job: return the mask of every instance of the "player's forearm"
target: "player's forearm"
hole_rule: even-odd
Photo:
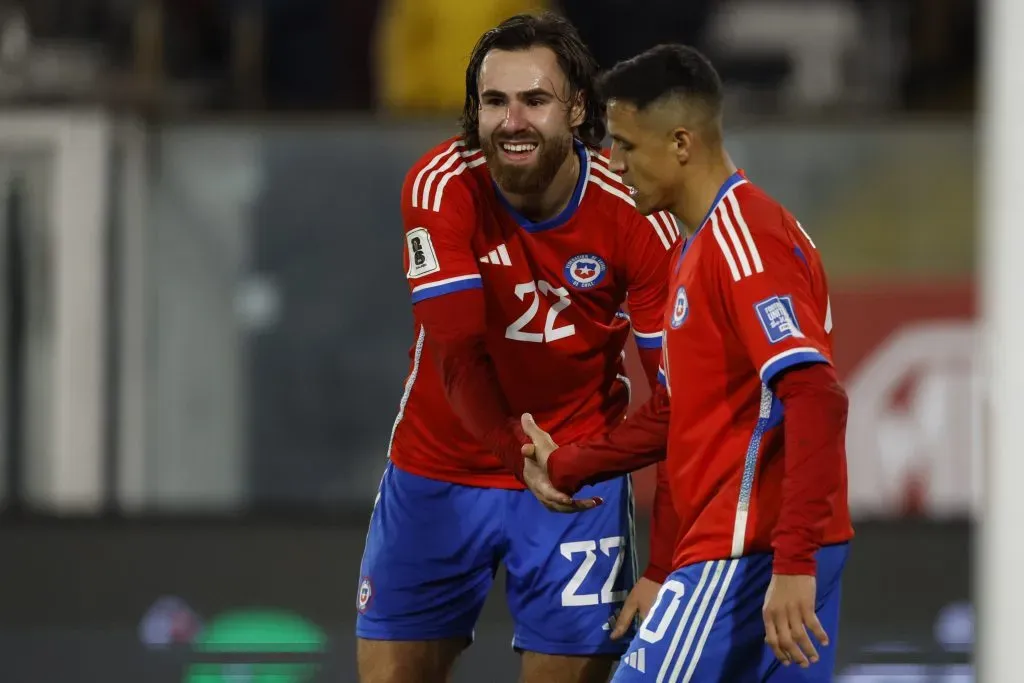
[[[662,349],[660,348],[638,348],[638,354],[644,373],[647,378],[649,387],[653,390],[657,385],[657,380],[662,353]]]
[[[642,576],[657,583],[663,583],[673,569],[673,559],[679,523],[678,517],[672,502],[666,466],[663,460],[656,465],[656,486],[652,508],[649,564]],[[658,386],[657,380],[662,354],[661,348],[638,348],[639,356],[650,386],[654,388]]]
[[[835,498],[843,483],[843,470],[845,466],[845,435],[848,410],[848,399],[832,368],[824,363],[786,371],[776,382],[774,389],[784,408],[785,447],[785,467],[780,514],[773,536],[774,572],[780,574],[814,574],[816,570],[814,555],[821,545],[823,531],[832,514]]]
[[[523,432],[518,417],[514,416],[500,388],[495,367],[486,348],[483,297],[478,289],[420,302],[417,306],[417,314],[426,328],[426,338],[438,367],[449,402],[467,430],[504,463],[517,479],[522,480],[523,464],[522,445],[530,442]]]
[[[673,570],[673,558],[678,535],[679,519],[672,501],[666,464],[663,460],[656,465],[656,487],[653,504],[649,563],[643,577],[661,584]]]
[[[658,384],[650,399],[634,413],[604,435],[592,441],[569,445],[556,449],[548,459],[548,474],[554,486],[564,493],[573,494],[583,486],[609,480],[630,472],[635,471],[664,459],[669,417],[668,396],[664,387]]]

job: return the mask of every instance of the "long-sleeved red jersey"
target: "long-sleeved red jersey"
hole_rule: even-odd
[[[521,469],[520,440],[515,433],[521,412],[531,411],[543,427],[566,442],[597,435],[621,420],[630,401],[622,354],[631,329],[642,352],[659,354],[671,249],[680,236],[674,219],[665,213],[645,217],[636,212],[627,190],[602,156],[577,144],[581,177],[569,204],[559,216],[539,224],[520,219],[495,188],[481,151],[468,149],[457,137],[428,152],[407,176],[402,197],[406,247],[405,268],[414,303],[415,335],[410,371],[389,453],[397,467],[417,475],[471,486],[523,488],[516,475]]]
[[[673,539],[664,534],[652,543],[673,543],[673,569],[700,562],[774,551],[777,573],[814,573],[813,553],[820,546],[849,540],[853,533],[847,501],[845,446],[845,397],[831,370],[831,314],[826,278],[817,250],[796,219],[738,172],[725,183],[701,227],[679,250],[672,268],[669,306],[664,321],[665,338],[660,390],[633,416],[606,435],[591,442],[558,448],[549,461],[549,472],[556,487],[573,492],[579,484],[639,468],[661,459],[661,448],[667,444],[666,469],[679,527]]]

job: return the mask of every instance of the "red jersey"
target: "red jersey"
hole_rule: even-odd
[[[581,173],[571,201],[557,217],[534,224],[518,214],[497,190],[480,150],[469,149],[456,137],[429,151],[408,173],[401,196],[406,243],[405,268],[414,303],[473,288],[483,289],[486,307],[486,345],[501,391],[514,415],[529,411],[557,439],[572,441],[599,434],[621,419],[630,401],[623,352],[631,327],[639,348],[660,348],[670,254],[680,232],[669,214],[640,216],[620,179],[608,169],[607,159],[577,143]],[[425,358],[425,328],[414,305],[415,342],[410,353],[411,367],[388,454],[398,467],[418,475],[462,484],[503,488],[523,488],[504,464],[469,433],[446,397],[444,380],[436,364]],[[628,298],[629,316],[621,311]]]
[[[831,313],[826,277],[817,249],[796,220],[779,204],[737,172],[724,184],[701,227],[676,250],[670,272],[669,300],[664,319],[665,342],[660,380],[665,388],[619,428],[591,444],[558,448],[547,463],[555,486],[568,492],[581,482],[601,480],[613,471],[628,471],[665,457],[668,484],[679,523],[676,538],[652,539],[652,543],[674,543],[673,569],[704,561],[775,551],[780,566],[808,566],[804,553],[809,546],[792,542],[793,536],[813,538],[812,547],[848,541],[853,533],[848,507],[845,450],[845,416],[829,427],[837,432],[823,453],[812,453],[802,468],[785,469],[786,458],[803,457],[803,452],[787,456],[782,404],[770,388],[784,370],[807,364],[832,364]],[[822,500],[820,519],[799,519],[805,511],[791,509],[783,528],[779,527],[785,477],[796,498]],[[801,424],[787,427],[795,435]]]
[[[772,537],[780,508],[783,472],[782,406],[768,387],[782,370],[803,363],[832,363],[831,315],[826,276],[817,250],[793,215],[738,173],[723,186],[705,222],[680,250],[670,278],[670,300],[665,319],[664,377],[671,401],[667,459],[672,498],[680,518],[681,538],[673,559],[677,567],[700,561],[772,551]],[[847,541],[852,535],[844,473],[822,544]]]

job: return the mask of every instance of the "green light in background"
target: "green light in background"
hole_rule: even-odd
[[[303,654],[318,655],[324,652],[326,639],[321,629],[309,620],[289,611],[273,609],[243,609],[228,612],[210,619],[193,643],[195,652],[228,656],[233,661],[222,663],[192,663],[186,672],[184,683],[307,683],[313,680],[318,668],[315,662],[270,662],[257,660],[277,654],[299,655]],[[247,661],[249,654],[255,661]],[[237,659],[229,656],[237,653]]]

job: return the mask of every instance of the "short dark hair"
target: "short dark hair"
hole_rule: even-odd
[[[626,101],[643,110],[653,103],[670,96],[679,96],[687,100],[695,100],[706,106],[717,116],[721,113],[723,94],[722,84],[719,75],[707,58],[694,48],[678,44],[663,44],[652,48],[634,57],[619,63],[601,76],[598,83],[600,94],[604,102],[613,99]]]
[[[561,16],[550,12],[536,14],[521,14],[511,17],[484,34],[474,47],[466,72],[466,90],[464,107],[460,122],[468,147],[479,147],[478,119],[479,101],[479,75],[483,60],[491,50],[518,51],[538,47],[546,47],[553,51],[569,85],[569,104],[582,94],[586,114],[576,133],[583,144],[599,149],[605,136],[604,110],[596,91],[597,63],[573,25]]]

